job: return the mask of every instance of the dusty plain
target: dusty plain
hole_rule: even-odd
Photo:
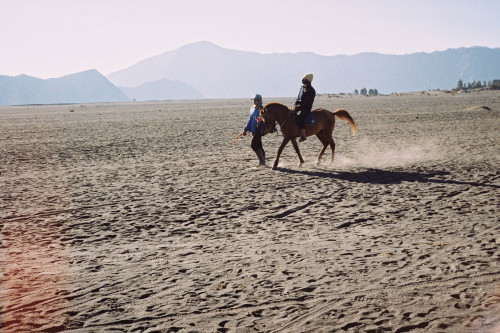
[[[321,143],[314,137],[299,145],[307,164],[301,168],[291,145],[285,148],[277,171],[258,167],[248,137],[232,142],[247,121],[250,99],[0,107],[1,171],[0,332],[327,332],[500,332],[500,92],[489,91],[454,95],[435,91],[421,93],[371,97],[317,96],[315,107],[347,109],[357,122],[358,135],[351,137],[349,124],[338,119],[334,136],[337,146],[334,165],[329,165],[329,149],[324,164],[314,164]],[[263,138],[268,165],[272,165],[281,138],[276,133]],[[268,99],[263,102],[279,101],[291,106],[293,99]]]

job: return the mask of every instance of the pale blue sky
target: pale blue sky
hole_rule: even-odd
[[[500,0],[494,0],[308,0],[128,0],[0,0],[0,75],[17,75],[22,73],[42,78],[57,77],[89,69],[96,69],[105,75],[132,65],[141,60],[193,42],[205,40],[226,48],[259,52],[259,53],[312,52],[323,55],[352,54],[371,52],[390,54],[407,54],[417,52],[431,52],[451,48],[477,46],[500,47]]]

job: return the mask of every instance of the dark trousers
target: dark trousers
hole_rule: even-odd
[[[261,137],[262,139],[262,136],[260,132],[260,128],[258,127],[255,133],[253,133],[253,137],[251,143],[251,148],[256,152],[262,150],[263,150],[262,142]]]
[[[300,114],[297,114],[296,118],[296,122],[300,129],[305,129],[305,120],[308,115],[309,115],[310,111],[308,112],[304,111],[300,111]]]

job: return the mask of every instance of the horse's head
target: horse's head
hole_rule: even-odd
[[[268,111],[268,105],[266,105],[260,112],[260,116],[262,117],[264,125],[264,131],[263,135],[276,132],[276,124],[277,120],[275,114],[269,109]]]

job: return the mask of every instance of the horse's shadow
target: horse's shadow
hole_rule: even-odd
[[[278,168],[279,171],[291,174],[299,174],[314,177],[326,178],[342,180],[359,183],[374,184],[400,184],[404,182],[435,183],[452,184],[495,188],[500,188],[499,185],[475,182],[459,181],[451,179],[446,179],[443,177],[451,174],[450,172],[442,171],[412,172],[410,171],[394,171],[379,169],[369,169],[358,171],[341,171],[301,170],[288,169]]]

